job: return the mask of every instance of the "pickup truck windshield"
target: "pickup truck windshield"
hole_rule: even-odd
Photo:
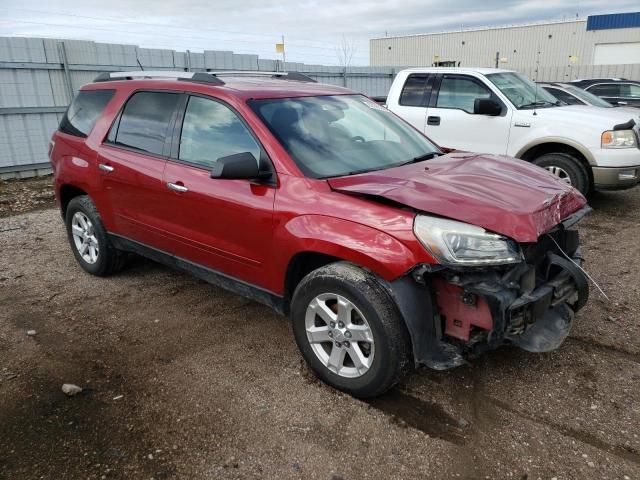
[[[438,148],[420,133],[375,102],[361,95],[339,95],[257,100],[248,102],[252,108],[288,152],[305,175],[314,178],[327,178],[389,168],[408,163],[425,160],[441,154]]]
[[[502,73],[496,73],[485,75],[512,103],[518,109],[528,109],[553,107],[563,105],[555,97],[533,82],[519,73],[511,72],[506,72]]]

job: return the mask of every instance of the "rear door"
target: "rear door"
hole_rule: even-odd
[[[263,165],[270,162],[257,138],[238,112],[222,101],[210,97],[191,95],[186,99],[186,104],[176,123],[171,157],[167,163],[164,175],[163,227],[175,241],[174,253],[179,257],[240,279],[255,285],[265,285],[264,265],[269,261],[273,228],[273,207],[275,196],[275,185],[243,180],[211,179],[211,171],[218,158],[248,151]]]
[[[170,147],[170,133],[176,114],[181,94],[173,92],[151,91],[140,91],[133,93],[116,119],[98,154],[98,166],[103,190],[106,194],[113,213],[113,232],[161,250],[168,251],[171,247],[171,242],[162,228],[161,220],[164,216],[166,191],[163,182],[163,174]]]
[[[469,75],[459,74],[439,74],[435,80],[428,105],[425,133],[441,147],[481,153],[506,154],[508,144],[511,119],[511,112],[503,102],[479,79]],[[502,113],[498,116],[478,115],[474,114],[474,101],[478,98],[492,98],[502,106]]]
[[[416,73],[408,76],[402,89],[398,101],[398,105],[394,108],[394,112],[421,132],[425,132],[425,127],[427,108],[434,76],[436,75],[424,73]]]

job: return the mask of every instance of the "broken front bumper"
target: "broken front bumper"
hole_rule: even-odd
[[[466,357],[507,344],[512,344],[533,352],[543,352],[556,349],[568,335],[575,313],[585,305],[589,296],[588,281],[580,266],[582,262],[577,231],[569,231],[561,226],[544,235],[535,244],[523,245],[524,261],[516,265],[488,268],[440,268],[427,265],[419,266],[412,272],[410,281],[406,278],[392,286],[411,335],[416,363],[439,369],[451,368],[464,363]],[[415,285],[422,287],[422,298],[416,291]],[[406,302],[419,302],[417,307]]]

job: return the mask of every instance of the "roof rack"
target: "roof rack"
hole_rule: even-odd
[[[100,82],[114,80],[124,80],[152,78],[170,78],[180,80],[223,85],[226,83],[218,77],[225,76],[249,76],[266,77],[296,81],[316,83],[316,81],[308,76],[298,72],[275,72],[253,71],[222,71],[200,72],[168,71],[131,71],[129,72],[108,72],[102,73],[95,78],[93,82]]]

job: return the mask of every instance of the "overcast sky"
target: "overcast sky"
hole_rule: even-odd
[[[337,64],[340,47],[344,40],[355,48],[351,65],[368,65],[368,39],[381,36],[442,31],[446,30],[576,18],[576,13],[582,18],[595,13],[610,13],[640,10],[639,0],[507,0],[463,1],[409,0],[178,0],[172,1],[150,0],[0,0],[0,36],[19,36],[81,39],[115,43],[127,43],[150,47],[198,51],[209,50],[232,50],[238,53],[252,53],[264,58],[279,58],[275,51],[275,43],[285,35],[287,61],[328,64]]]

